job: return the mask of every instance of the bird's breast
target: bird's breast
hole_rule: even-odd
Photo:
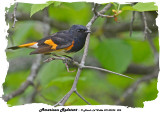
[[[72,46],[71,50],[67,51],[68,53],[72,52],[76,52],[80,50],[84,47],[85,41],[87,39],[83,38],[75,38],[74,41],[73,48]]]

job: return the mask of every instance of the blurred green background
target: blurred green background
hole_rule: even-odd
[[[100,67],[130,76],[135,79],[134,80],[116,75],[95,70],[85,69],[82,72],[77,87],[78,92],[93,105],[99,105],[103,104],[114,105],[123,105],[133,107],[143,107],[143,102],[153,100],[157,97],[157,78],[152,78],[137,84],[137,81],[147,76],[152,74],[155,70],[157,63],[155,60],[153,51],[148,40],[144,38],[144,26],[141,12],[136,12],[133,27],[132,35],[130,38],[130,26],[132,15],[132,4],[121,4],[113,3],[113,6],[105,13],[108,15],[113,15],[112,9],[118,10],[119,5],[122,12],[118,17],[118,22],[114,22],[114,18],[103,18],[99,17],[95,22],[92,27],[88,56],[86,61],[86,65],[90,65]],[[61,30],[67,29],[74,24],[86,25],[89,22],[93,15],[92,8],[94,3],[78,2],[73,3],[59,2],[48,3],[49,4],[41,5],[35,5],[27,3],[18,3],[16,14],[18,20],[15,25],[15,28],[12,28],[13,22],[13,18],[11,18],[14,10],[14,4],[9,8],[7,8],[6,19],[7,24],[9,24],[8,37],[8,47],[38,40],[44,37],[44,21],[45,15],[43,15],[44,9],[48,12],[48,16],[50,20],[50,34],[54,33]],[[53,105],[59,101],[71,88],[76,74],[76,72],[71,73],[66,71],[65,65],[59,60],[46,63],[41,62],[41,66],[34,83],[37,87],[36,90],[33,86],[29,86],[22,94],[11,99],[7,102],[9,106],[20,105],[28,103],[43,103]],[[28,55],[33,49],[21,49],[17,50],[6,50],[7,59],[9,62],[9,68],[3,87],[5,96],[17,90],[26,79],[30,72],[31,67],[36,58],[36,55]],[[158,29],[155,20],[157,16],[157,12],[151,9],[145,10],[148,26],[152,31],[151,36],[153,43],[157,50],[159,49],[159,44]],[[88,105],[75,94],[73,93],[65,105]],[[83,54],[83,49],[72,56],[76,61],[80,61]],[[126,97],[123,96],[129,88],[133,88],[133,84],[137,85],[133,92]],[[102,8],[107,4],[101,4],[97,9],[98,12]],[[50,56],[47,55],[43,57],[43,61]],[[78,69],[71,66],[70,70]],[[27,100],[31,98],[32,96],[32,100]]]

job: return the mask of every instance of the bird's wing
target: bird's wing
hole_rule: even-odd
[[[58,32],[50,36],[44,38],[36,42],[38,42],[38,48],[34,51],[29,54],[49,53],[50,53],[50,52],[62,49],[69,50],[73,47],[74,42],[72,36],[67,32],[69,31],[60,31],[62,32]]]

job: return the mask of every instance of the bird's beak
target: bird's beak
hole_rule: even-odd
[[[90,33],[92,32],[88,30],[86,31],[84,32],[86,33]]]

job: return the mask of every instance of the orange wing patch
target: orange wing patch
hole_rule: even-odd
[[[64,49],[68,51],[71,49],[72,49],[72,48],[74,45],[74,41],[72,41],[72,45],[71,45],[68,47]]]
[[[34,42],[30,43],[24,44],[17,46],[20,47],[28,47],[33,45],[37,43],[38,42]]]
[[[53,47],[52,48],[50,48],[56,50],[57,44],[55,44],[50,38],[48,41],[47,39],[44,43],[49,45]]]

